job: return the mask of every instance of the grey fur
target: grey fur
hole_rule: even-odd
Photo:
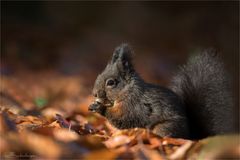
[[[171,89],[147,83],[142,79],[134,69],[132,62],[132,58],[133,52],[127,44],[122,44],[114,51],[113,56],[103,72],[96,79],[93,90],[93,94],[97,99],[101,99],[102,105],[98,102],[90,106],[89,110],[97,112],[104,116],[116,127],[120,129],[135,128],[135,127],[144,128],[149,128],[156,134],[163,137],[165,136],[187,138],[201,138],[206,136],[228,132],[232,129],[226,125],[223,112],[229,112],[225,110],[230,107],[231,98],[226,85],[227,81],[223,72],[223,66],[219,59],[207,53],[200,54],[190,60],[179,72],[173,79]],[[108,85],[109,80],[114,80],[113,85]],[[199,131],[197,135],[195,131]],[[220,100],[218,98],[225,98]],[[192,128],[197,128],[196,130]]]

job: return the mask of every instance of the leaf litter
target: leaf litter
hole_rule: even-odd
[[[23,73],[18,76],[1,76],[0,99],[0,151],[1,159],[6,159],[13,158],[17,159],[21,158],[34,159],[117,159],[130,159],[163,160],[168,159],[172,160],[181,159],[204,159],[209,158],[213,159],[228,158],[239,158],[240,152],[239,135],[219,136],[198,141],[166,137],[162,138],[151,133],[147,130],[138,128],[125,130],[119,130],[115,128],[107,121],[99,115],[88,112],[88,106],[92,101],[92,97],[87,86],[84,85],[84,81],[78,76],[69,76],[57,74],[43,73],[36,74]],[[229,147],[226,148],[220,143],[215,142],[224,139],[224,144]]]

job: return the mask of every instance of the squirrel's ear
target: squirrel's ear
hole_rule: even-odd
[[[122,67],[120,68],[124,70],[128,69],[132,69],[132,60],[133,52],[128,44],[124,43],[125,44],[122,44],[116,48],[113,54],[112,61],[111,59],[111,64],[117,64],[117,66]]]

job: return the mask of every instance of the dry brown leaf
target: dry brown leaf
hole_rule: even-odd
[[[119,136],[115,136],[108,139],[107,141],[103,142],[106,146],[108,148],[114,148],[119,147],[119,146],[128,144],[132,139],[132,138],[125,135],[117,135]]]
[[[54,121],[47,126],[51,127],[56,128],[61,128],[60,124],[56,121],[58,120]]]
[[[61,127],[66,128],[70,128],[71,126],[71,124],[64,118],[59,114],[56,114],[55,119],[56,117],[57,122],[59,123]]]
[[[135,156],[137,160],[147,159],[152,160],[162,160],[166,159],[164,157],[160,155],[158,151],[149,149],[147,148],[143,145],[138,145],[138,148],[136,153],[135,151]]]
[[[52,137],[54,134],[53,135],[54,130],[58,129],[58,128],[50,126],[41,126],[43,127],[39,127],[33,130],[31,130],[32,132],[43,135]]]
[[[2,154],[5,153],[11,149],[11,147],[7,141],[8,140],[4,139],[1,135],[0,138],[0,155],[4,155]]]
[[[22,134],[10,133],[9,133],[7,137],[6,137],[12,149],[16,150],[14,151],[22,150],[26,150],[30,151],[35,154],[43,157],[50,158],[56,158],[60,156],[62,152],[61,146],[58,144],[52,139],[50,137],[25,131],[23,132],[20,133]]]
[[[55,120],[55,118],[56,114],[63,115],[64,115],[64,112],[59,109],[49,107],[43,110],[41,111],[43,112],[41,112],[43,116],[47,118],[49,121],[54,120]]]
[[[160,138],[149,138],[150,146],[149,146],[151,149],[159,147],[161,144],[162,146]]]
[[[187,142],[176,150],[174,153],[169,156],[169,159],[173,160],[182,159],[186,156],[186,153],[189,149],[194,143],[193,141],[189,141]]]
[[[10,131],[16,131],[16,127],[15,123],[11,120],[6,112],[2,112],[1,114],[0,112],[0,132],[1,134],[6,133]]]
[[[108,150],[109,149],[102,149],[100,150],[99,150],[91,152],[90,153],[85,155],[83,159],[86,160],[100,160],[98,159],[107,160],[113,160],[118,156],[116,152]]]
[[[54,138],[60,141],[66,142],[77,141],[79,139],[79,135],[75,132],[71,131],[67,129],[55,129],[53,132]]]
[[[46,119],[33,116],[18,116],[15,120],[16,126],[17,124],[18,131],[21,131],[25,129],[29,129],[33,130],[40,127],[44,127],[43,126],[48,124],[48,120],[47,122]]]
[[[167,138],[163,138],[162,141],[162,145],[170,145],[168,144],[173,145],[182,145],[190,141],[190,140],[183,139],[179,138],[175,138],[165,137]]]
[[[43,156],[44,157],[52,158],[56,158],[60,156],[62,152],[62,150],[60,146],[50,138],[45,136],[40,135],[32,133],[28,133],[26,134],[22,134],[21,133],[20,138],[22,142],[22,143],[27,144],[25,145],[39,155]]]

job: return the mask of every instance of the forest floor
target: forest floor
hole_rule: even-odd
[[[87,86],[83,82],[80,76],[58,74],[50,71],[36,74],[27,72],[8,76],[3,74],[1,78],[0,103],[0,149],[1,159],[91,159],[95,160],[120,159],[147,159],[154,160],[169,159],[173,160],[178,159],[210,159],[239,158],[240,154],[239,135],[220,136],[212,137],[198,141],[193,141],[185,139],[163,138],[154,135],[143,129],[119,130],[113,127],[100,115],[88,112],[88,106],[92,101],[92,97]]]

